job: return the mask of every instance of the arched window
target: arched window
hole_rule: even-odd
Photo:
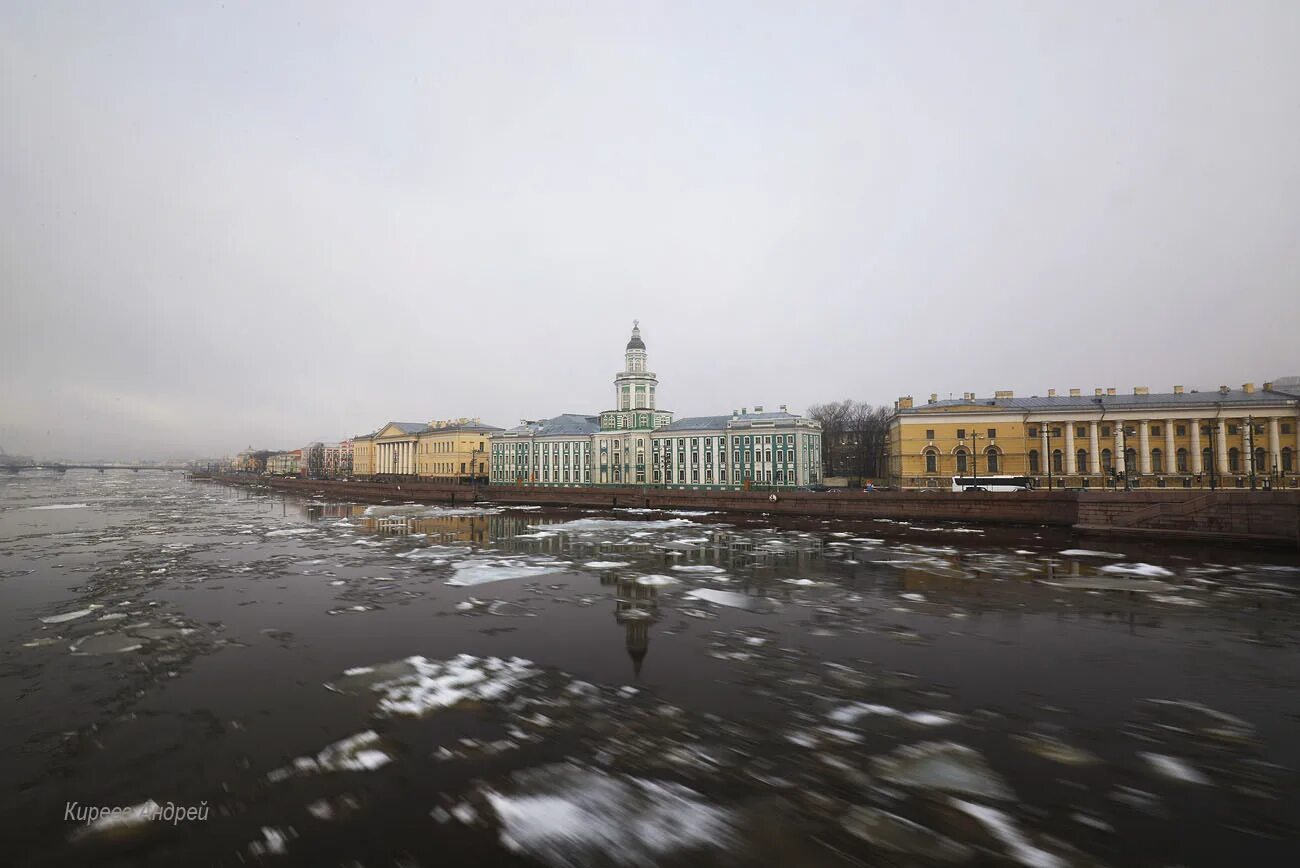
[[[1176,455],[1176,468],[1178,473],[1187,473],[1189,469],[1188,465],[1189,455],[1187,449],[1183,448],[1178,448]]]
[[[1253,471],[1259,474],[1270,474],[1274,469],[1269,465],[1266,450],[1262,447],[1258,447],[1254,450],[1255,460],[1255,465]]]
[[[1085,474],[1089,472],[1088,461],[1088,454],[1086,449],[1079,449],[1076,453],[1076,473],[1081,474]]]
[[[1136,475],[1139,471],[1136,449],[1132,448],[1127,448],[1124,453],[1125,467],[1127,475]]]
[[[1064,472],[1063,459],[1063,452],[1059,449],[1053,451],[1052,456],[1052,462],[1053,472],[1057,474],[1061,474]]]
[[[955,452],[956,466],[956,471],[958,475],[967,473],[967,454],[964,449],[960,449]]]
[[[925,471],[932,474],[937,472],[937,455],[936,451],[932,449],[928,449],[925,453]]]
[[[1101,466],[1104,473],[1111,473],[1113,466],[1113,460],[1111,450],[1107,448],[1102,450],[1101,457]]]
[[[1202,449],[1202,467],[1205,472],[1210,472],[1211,468],[1214,467],[1212,450],[1207,447]]]
[[[1281,470],[1285,473],[1290,473],[1294,471],[1293,456],[1293,450],[1289,447],[1284,447],[1281,451]]]
[[[1151,450],[1151,464],[1152,472],[1158,474],[1164,472],[1163,454],[1161,449],[1156,448]]]
[[[1032,475],[1038,475],[1041,473],[1040,464],[1040,459],[1038,451],[1031,449],[1028,454],[1029,472]]]
[[[1228,457],[1229,459],[1229,471],[1235,473],[1240,472],[1241,464],[1241,458],[1240,451],[1236,446],[1229,449]]]
[[[999,456],[996,447],[988,447],[986,451],[986,464],[988,473],[993,474],[1000,472],[999,467]]]

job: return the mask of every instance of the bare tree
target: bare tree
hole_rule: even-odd
[[[846,443],[846,425],[854,403],[852,400],[813,405],[808,408],[808,416],[822,424],[822,444],[823,478],[836,475],[837,463],[834,458],[842,453]]]
[[[892,414],[892,408],[882,405],[872,405],[866,402],[852,402],[845,421],[845,426],[851,448],[851,466],[858,477],[879,477],[883,468],[883,455],[889,420]]]

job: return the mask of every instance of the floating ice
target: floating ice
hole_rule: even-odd
[[[920,593],[901,593],[900,598],[915,602],[926,602],[926,598]]]
[[[781,604],[777,601],[769,598],[749,596],[743,593],[704,588],[690,591],[684,596],[693,599],[702,600],[724,606],[758,612],[769,612],[779,608]]]
[[[108,633],[89,636],[72,645],[70,649],[71,653],[78,655],[93,655],[123,653],[143,648],[143,643],[136,637],[120,633]]]
[[[1163,567],[1144,563],[1136,563],[1134,564],[1123,564],[1107,565],[1100,568],[1099,572],[1114,575],[1131,575],[1149,578],[1160,578],[1174,576],[1173,572]]]
[[[92,606],[91,608],[84,609],[52,616],[44,617],[40,619],[43,623],[50,624],[62,623],[78,619],[86,616],[92,613],[96,607]]]
[[[430,660],[420,656],[367,668],[366,672],[355,675],[349,674],[326,687],[342,692],[372,691],[380,695],[379,711],[390,715],[419,716],[466,701],[493,701],[506,698],[525,680],[538,674],[540,670],[532,662],[518,658],[503,659],[494,657],[480,658],[466,653],[445,661]]]
[[[829,712],[827,717],[834,722],[842,724],[852,724],[866,716],[878,716],[899,718],[918,725],[929,726],[944,726],[956,722],[956,716],[943,712],[931,712],[927,711],[904,713],[892,707],[878,704],[862,703],[852,703]]]
[[[501,824],[500,841],[505,846],[556,868],[598,864],[649,868],[683,851],[729,847],[736,838],[732,812],[706,802],[701,794],[680,784],[616,775],[567,763],[527,770],[515,775],[511,794],[490,790],[485,793]]]
[[[659,574],[650,574],[652,575],[639,576],[635,579],[636,583],[640,585],[654,587],[660,587],[679,584],[680,580],[671,576]]]
[[[343,739],[328,746],[314,757],[309,756],[296,758],[291,765],[270,772],[267,777],[273,782],[279,782],[295,775],[339,771],[369,771],[377,769],[391,762],[392,756],[377,746],[381,739],[372,729]]]
[[[313,528],[292,528],[288,529],[284,529],[269,531],[265,534],[268,537],[282,537],[316,533]]]
[[[1067,549],[1059,552],[1060,555],[1067,557],[1085,557],[1108,558],[1125,558],[1124,554],[1101,551],[1088,550],[1084,549]],[[1026,552],[1026,554],[1032,554],[1032,552]]]
[[[897,784],[922,789],[931,789],[970,796],[1001,800],[1011,800],[1014,796],[1008,785],[988,767],[982,756],[971,748],[951,742],[928,742],[917,745],[902,746],[889,755],[876,757],[871,761],[879,777]]]
[[[382,506],[376,505],[368,507],[363,513],[365,517],[378,519],[394,517],[419,518],[435,518],[469,516],[494,515],[502,512],[499,508],[488,506],[445,507],[421,505]]]
[[[950,799],[954,806],[977,820],[1007,847],[1008,855],[1021,864],[1035,868],[1068,868],[1068,863],[1060,857],[1034,845],[1015,824],[1013,818],[1001,810],[959,799]]]
[[[446,581],[447,585],[465,587],[512,579],[531,578],[561,571],[568,562],[555,561],[539,562],[508,558],[498,559],[477,558],[460,561],[452,564],[456,576]]]
[[[683,518],[646,521],[590,518],[550,524],[528,526],[534,530],[573,533],[600,531],[640,531],[665,529],[690,525],[694,523]]]
[[[840,821],[847,831],[867,841],[875,847],[889,851],[941,862],[966,862],[973,856],[970,848],[937,832],[892,813],[866,806],[854,806]]]
[[[671,567],[674,571],[698,573],[717,574],[721,574],[726,571],[722,568],[710,565],[676,565]]]
[[[25,508],[30,511],[56,510],[75,509],[80,509],[89,508],[89,505],[85,503],[74,503],[72,504],[55,504],[29,507]]]
[[[119,833],[134,829],[154,820],[162,809],[154,800],[150,799],[144,802],[128,807],[117,812],[104,815],[85,825],[74,830],[71,837],[75,840],[85,837]]]
[[[1158,773],[1165,777],[1181,782],[1202,785],[1208,785],[1212,783],[1209,778],[1185,761],[1176,757],[1160,754],[1143,752],[1138,754]]]
[[[585,563],[584,566],[592,569],[596,569],[600,570],[627,567],[631,565],[629,562],[613,561],[591,561]]]

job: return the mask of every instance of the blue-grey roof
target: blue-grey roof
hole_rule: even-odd
[[[381,430],[390,426],[395,427],[407,434],[416,434],[424,431],[428,427],[426,423],[420,422],[391,422],[381,428]]]
[[[679,419],[669,424],[656,429],[656,433],[667,431],[712,430],[725,430],[733,417],[729,415],[689,417]]]
[[[548,419],[524,422],[517,426],[498,432],[506,435],[547,437],[552,436],[586,436],[596,433],[600,430],[599,417],[590,415],[565,413]]]
[[[1045,410],[1124,410],[1192,408],[1217,405],[1243,407],[1275,405],[1297,400],[1300,394],[1280,391],[1275,384],[1273,390],[1248,392],[1242,390],[1212,391],[1191,391],[1180,393],[1060,396],[1016,398],[977,398],[973,400],[950,399],[918,404],[911,408],[898,410],[899,414],[919,414],[961,409],[977,409],[987,407],[1031,412]]]

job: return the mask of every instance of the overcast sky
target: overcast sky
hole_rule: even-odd
[[[609,407],[632,319],[640,318],[662,405],[681,416],[852,397],[887,404],[898,396],[1102,386],[1217,387],[1300,372],[1300,2],[1188,2],[530,3],[7,2],[0,10],[0,445],[9,452],[76,457],[224,455],[250,444],[282,449],[371,430],[386,421],[478,416],[494,424]]]

